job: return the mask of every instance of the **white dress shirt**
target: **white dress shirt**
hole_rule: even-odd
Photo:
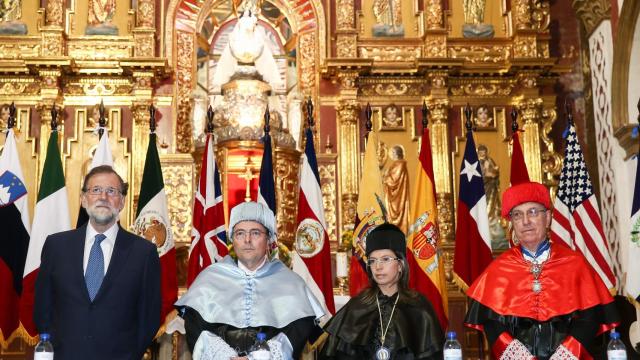
[[[119,228],[117,222],[103,233],[106,237],[100,244],[104,258],[104,272],[107,272]],[[100,234],[92,227],[90,221],[87,225],[87,229],[86,233],[83,262],[83,273],[86,273],[87,266],[91,248],[94,243],[96,234]]]

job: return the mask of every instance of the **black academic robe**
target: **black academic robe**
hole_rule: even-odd
[[[411,292],[411,296],[397,293],[389,297],[379,293],[378,298],[382,315],[382,322],[385,330],[389,324],[386,334],[384,344],[391,352],[391,359],[396,360],[427,359],[441,359],[444,337],[436,315],[431,305],[423,295]],[[328,337],[319,355],[319,359],[375,359],[375,353],[381,346],[381,337],[380,314],[376,302],[369,303],[365,301],[365,295],[362,293],[352,299],[329,321],[324,330],[328,333]],[[397,303],[390,324],[389,319],[397,296],[400,296]]]

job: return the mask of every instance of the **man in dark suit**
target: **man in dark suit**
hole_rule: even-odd
[[[48,237],[43,247],[40,269],[36,283],[35,296],[34,320],[39,332],[51,335],[56,360],[77,359],[98,359],[112,360],[129,359],[140,360],[160,326],[161,293],[160,288],[160,266],[156,247],[151,243],[121,228],[117,222],[119,214],[124,207],[128,184],[109,166],[98,166],[90,171],[84,179],[81,200],[90,218],[89,223],[75,230],[54,234]]]

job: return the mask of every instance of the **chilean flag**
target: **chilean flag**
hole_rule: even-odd
[[[207,134],[205,149],[203,156],[199,183],[195,198],[193,210],[193,225],[191,233],[192,238],[189,255],[187,286],[191,284],[202,270],[211,264],[219,261],[228,254],[227,241],[225,229],[224,206],[219,173],[216,163],[214,151],[213,135]]]
[[[467,133],[467,138],[465,151],[461,166],[459,185],[460,190],[457,211],[456,241],[454,259],[454,266],[455,280],[461,288],[466,289],[484,270],[492,260],[490,232],[486,198],[480,165],[471,129]]]
[[[300,180],[300,189],[297,220],[298,224],[292,255],[293,270],[304,279],[316,298],[320,300],[326,313],[335,314],[335,307],[333,295],[330,249],[329,241],[323,207],[323,202],[318,169],[312,133],[308,127],[305,132],[306,140],[305,152],[302,156],[302,162]]]

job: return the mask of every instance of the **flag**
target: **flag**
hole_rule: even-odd
[[[439,248],[439,232],[437,222],[437,215],[436,196],[429,131],[424,125],[416,175],[415,189],[415,196],[411,204],[411,210],[409,218],[409,228],[407,236],[407,256],[410,272],[410,287],[424,295],[431,303],[437,315],[442,329],[446,329],[448,324],[447,294],[443,260]]]
[[[114,163],[108,137],[108,133],[106,128],[101,128],[104,132],[100,137],[98,145],[94,153],[90,167],[89,171],[97,166],[106,165],[113,167]],[[89,221],[89,217],[84,207],[80,206],[77,220],[76,227],[77,228],[81,227]]]
[[[326,313],[335,314],[332,279],[330,247],[323,207],[323,201],[317,162],[311,129],[307,127],[305,152],[302,156],[301,176],[299,180],[300,188],[297,220],[298,226],[295,238],[295,249],[292,253],[292,259],[293,271],[299,274],[304,279],[316,298],[320,300]]]
[[[274,214],[277,214],[276,207],[275,186],[274,179],[272,153],[271,138],[270,133],[266,132],[263,138],[264,148],[259,178],[258,197],[258,202],[267,206],[272,210]]]
[[[32,316],[34,303],[35,284],[40,264],[42,248],[48,235],[72,229],[69,214],[68,199],[58,141],[58,130],[53,130],[49,139],[35,210],[31,235],[24,271],[22,295],[20,299],[20,320],[25,332],[23,335],[26,341],[31,344],[35,343],[37,332]]]
[[[492,261],[491,241],[489,219],[487,208],[487,202],[479,159],[471,130],[467,130],[467,137],[465,150],[461,165],[459,183],[459,193],[457,211],[456,242],[454,256],[454,271],[456,282],[465,291]]]
[[[510,180],[511,185],[516,185],[521,183],[530,182],[526,164],[522,150],[519,138],[519,130],[516,130],[512,136],[512,155],[511,159]]]
[[[17,334],[17,330],[19,326],[19,298],[22,293],[22,281],[29,244],[30,221],[29,216],[27,190],[24,182],[17,149],[15,135],[11,128],[7,132],[6,141],[0,159],[0,227],[4,235],[0,238],[0,346],[5,349]]]
[[[628,249],[628,256],[625,288],[625,292],[628,297],[635,300],[636,302],[640,302],[640,262],[637,261],[640,259],[640,157],[636,157],[636,163],[637,161],[635,184],[633,192],[633,199],[631,215],[631,230],[630,243]]]
[[[384,196],[381,173],[378,165],[377,152],[379,142],[378,137],[376,132],[372,131],[368,133],[368,139],[366,147],[362,169],[362,175],[360,179],[355,226],[353,236],[353,246],[349,269],[349,290],[351,297],[355,296],[362,290],[368,286],[369,282],[366,272],[366,258],[365,254],[366,244],[366,236],[376,226],[385,222],[385,211],[383,203]]]
[[[134,232],[155,244],[158,250],[161,268],[162,320],[173,308],[173,304],[177,299],[176,259],[174,242],[168,210],[167,199],[165,192],[160,160],[157,149],[157,138],[155,133],[151,133],[141,182],[136,219],[133,225]]]
[[[556,197],[554,201],[554,209],[551,227],[551,239],[557,243],[563,242],[573,249],[582,253],[609,289],[614,289],[616,285],[616,280],[612,270],[612,263],[603,229],[597,201],[586,167],[582,150],[578,141],[574,124],[571,121],[567,133],[567,140],[560,180]]]
[[[206,139],[205,150],[203,154],[200,177],[193,208],[193,224],[191,234],[191,242],[188,267],[187,286],[191,284],[202,270],[213,263],[218,261],[228,254],[223,202],[219,173],[215,158],[213,137],[210,133]]]

